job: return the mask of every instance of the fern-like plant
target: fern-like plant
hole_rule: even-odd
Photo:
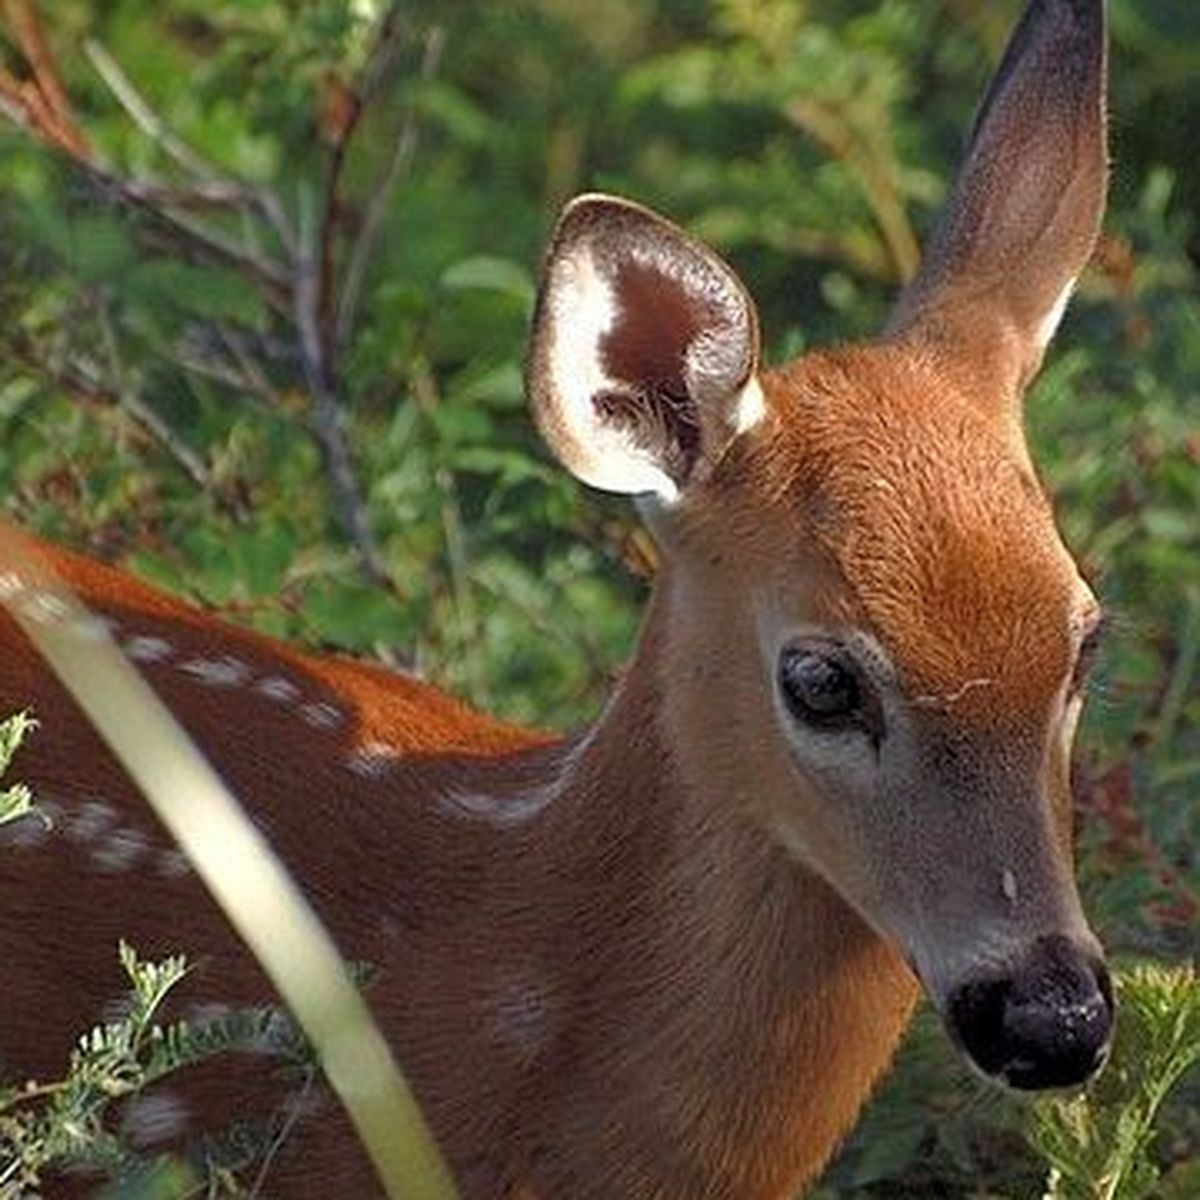
[[[36,728],[36,722],[28,713],[20,712],[0,722],[0,776],[7,772],[13,758],[29,733]],[[30,814],[33,806],[32,793],[26,785],[17,782],[0,790],[0,825]]]
[[[1143,965],[1121,973],[1117,980],[1120,1014],[1112,1060],[1094,1087],[1074,1098],[1041,1100],[1035,1107],[1031,1138],[1050,1166],[1045,1200],[1139,1200],[1159,1193],[1160,1171],[1151,1154],[1156,1136],[1156,1118],[1165,1099],[1190,1068],[1200,1061],[1200,980],[1193,969]]]
[[[80,1038],[63,1079],[50,1082],[24,1082],[0,1087],[0,1200],[36,1195],[44,1175],[52,1169],[83,1165],[134,1186],[117,1194],[144,1196],[176,1195],[199,1182],[189,1166],[170,1158],[147,1161],[126,1146],[110,1117],[115,1106],[182,1068],[233,1050],[254,1050],[313,1073],[310,1051],[289,1022],[276,1008],[236,1010],[204,1022],[161,1024],[158,1014],[169,993],[188,972],[182,955],[148,963],[122,942],[118,956],[131,986],[125,1015],[96,1026]],[[214,1162],[204,1186],[214,1195],[240,1194],[232,1173],[221,1170]]]

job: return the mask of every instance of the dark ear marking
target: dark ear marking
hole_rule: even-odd
[[[628,492],[653,491],[671,500],[691,481],[702,464],[715,463],[746,420],[745,392],[754,393],[758,350],[757,318],[751,300],[728,266],[704,246],[647,209],[610,197],[585,195],[567,206],[551,244],[535,319],[527,379],[535,414],[546,438],[565,465],[585,481],[607,489]]]

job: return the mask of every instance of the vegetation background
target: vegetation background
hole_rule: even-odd
[[[227,616],[302,642],[381,657],[514,718],[563,728],[592,715],[632,641],[655,555],[625,504],[583,492],[548,463],[522,407],[521,358],[541,247],[559,203],[580,189],[607,189],[648,202],[719,247],[749,282],[763,313],[770,361],[877,329],[943,194],[986,80],[1019,13],[1019,0],[459,0],[93,0],[0,0],[0,497],[21,524],[124,565]],[[1106,232],[1028,407],[1031,436],[1069,539],[1117,620],[1079,743],[1077,790],[1084,889],[1103,938],[1118,955],[1189,960],[1200,944],[1200,209],[1200,6],[1189,0],[1111,0],[1113,177]],[[1045,1166],[1024,1140],[1025,1111],[969,1078],[933,1022],[920,1020],[893,1075],[823,1185],[822,1198],[1040,1195]],[[1200,1196],[1200,1081],[1191,1078],[1166,1107],[1155,1148],[1163,1196]]]

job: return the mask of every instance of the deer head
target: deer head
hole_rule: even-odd
[[[1100,626],[1100,608],[1063,544],[1024,443],[1021,402],[1095,240],[1105,192],[1105,32],[1102,0],[1033,0],[980,112],[964,164],[916,275],[878,342],[820,352],[763,373],[755,305],[728,265],[683,232],[637,204],[593,194],[567,206],[548,255],[529,362],[529,389],[541,428],[559,460],[589,485],[636,496],[665,554],[659,589],[663,721],[680,775],[693,793],[716,797],[821,879],[907,958],[969,1057],[985,1072],[1021,1089],[1078,1083],[1099,1067],[1109,1040],[1113,999],[1098,944],[1083,916],[1070,865],[1069,759],[1087,671]]]

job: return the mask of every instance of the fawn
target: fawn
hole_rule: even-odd
[[[559,741],[478,715],[422,683],[340,658],[315,658],[193,610],[116,571],[33,541],[27,545],[98,612],[260,822],[351,958],[372,964],[368,1001],[419,1095],[465,1197],[782,1200],[819,1173],[892,1056],[922,986],[967,1057],[984,1073],[1020,1090],[1080,1084],[1102,1064],[1111,1032],[1112,996],[1100,948],[1083,915],[1072,874],[1069,757],[1101,611],[1061,541],[1023,439],[1021,401],[1093,246],[1104,202],[1106,45],[1103,0],[1032,0],[982,108],[969,151],[920,267],[881,338],[760,371],[758,320],[749,294],[718,256],[642,206],[592,194],[568,204],[550,244],[528,358],[528,391],[539,426],[560,463],[589,485],[635,496],[664,556],[635,656],[597,722]],[[4,832],[0,1065],[9,1078],[52,1074],[116,988],[112,944],[126,936],[145,954],[184,949],[199,965],[185,986],[193,1005],[269,1001],[269,987],[106,751],[5,616],[0,710],[31,706],[44,724],[20,766],[55,821],[20,821]],[[238,1116],[246,1143],[288,1103],[288,1085],[253,1057],[195,1068],[130,1105],[129,1136],[144,1145],[189,1145]],[[265,1192],[289,1197],[373,1195],[376,1185],[335,1106],[310,1089],[297,1130],[274,1147]]]

